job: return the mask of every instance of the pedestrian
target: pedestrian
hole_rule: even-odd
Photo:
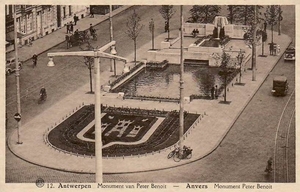
[[[94,13],[93,9],[95,8],[92,7],[90,11],[90,18],[94,18]]]
[[[218,87],[219,86],[215,85],[215,96],[214,94],[216,100],[217,98],[218,100]]]
[[[35,53],[32,58],[33,64],[33,68],[37,66],[37,55]]]
[[[270,55],[273,55],[274,48],[274,44],[272,43],[269,44]]]
[[[67,49],[70,48],[70,37],[71,36],[67,35],[65,37],[67,44]]]
[[[78,18],[75,13],[73,18],[74,20],[74,25],[76,25],[78,20]]]
[[[70,30],[70,25],[68,21],[66,25],[67,30],[67,34],[68,34]]]
[[[214,99],[215,89],[214,85],[211,89],[211,99]]]
[[[272,172],[273,169],[272,168],[273,159],[271,156],[267,162],[267,165],[265,171],[265,172],[269,173]]]
[[[72,22],[71,21],[69,29],[70,33],[74,34],[73,33],[73,31],[74,27]]]

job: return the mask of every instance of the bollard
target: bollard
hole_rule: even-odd
[[[205,111],[204,114],[205,115],[207,115]]]
[[[82,102],[82,106],[84,106],[84,102]]]
[[[123,158],[124,160],[124,156],[123,154]]]
[[[76,110],[77,112],[77,108],[76,106]]]

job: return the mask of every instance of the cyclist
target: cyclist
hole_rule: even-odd
[[[44,87],[45,86],[43,86],[40,91],[40,99],[43,100],[41,101],[46,100],[47,95],[46,90]]]
[[[90,25],[90,28],[89,29],[90,33],[94,40],[95,38],[96,40],[96,31],[93,27],[91,23]]]

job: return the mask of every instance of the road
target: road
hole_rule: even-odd
[[[89,71],[83,62],[83,58],[69,57],[61,57],[55,58],[56,67],[50,68],[46,66],[49,60],[45,53],[38,56],[38,63],[36,68],[32,68],[32,61],[24,62],[23,68],[20,72],[21,102],[22,116],[22,124],[26,123],[33,117],[45,110],[58,101],[70,94],[78,88],[89,82]],[[85,175],[61,172],[36,166],[18,159],[6,148],[6,182],[34,182],[37,178],[37,173],[48,182],[94,182],[94,175]],[[144,27],[137,39],[137,49],[151,40],[151,34],[148,27],[150,18],[153,18],[155,22],[155,34],[158,35],[164,33],[164,21],[159,12],[160,6],[134,6],[136,12],[141,18],[141,23]],[[117,49],[118,55],[123,56],[133,53],[133,42],[125,32],[126,28],[126,20],[133,12],[133,8],[129,9],[113,17],[114,40],[117,42]],[[11,75],[6,78],[6,109],[8,120],[6,131],[8,137],[14,130],[17,122],[12,118],[16,111],[16,104],[15,76]],[[100,47],[108,43],[110,38],[109,21],[106,20],[95,27],[98,37],[97,41],[91,41],[93,47]],[[174,21],[179,21],[180,14],[179,10],[179,6],[175,7],[176,11],[171,21],[170,30],[179,29],[179,23]],[[39,90],[43,85],[47,90],[47,101],[42,105],[38,105],[37,102],[39,95]],[[101,63],[101,72],[110,70],[110,62],[104,59]],[[64,43],[49,50],[48,52],[66,51],[66,44]],[[70,51],[78,51],[80,47],[74,47],[67,50]],[[108,82],[109,79],[105,79],[103,83]],[[189,5],[184,9],[188,10]],[[128,59],[133,60],[133,57]],[[138,59],[141,57],[137,55]]]
[[[272,182],[274,178],[264,173],[267,159],[274,154],[276,130],[281,114],[290,95],[282,98],[271,96],[270,91],[272,84],[272,77],[277,74],[285,74],[290,82],[290,94],[295,86],[295,67],[293,62],[286,63],[281,60],[271,73],[234,125],[219,147],[209,156],[194,163],[176,168],[159,171],[133,174],[109,175],[104,176],[104,182],[229,182],[242,182],[251,181]],[[89,72],[82,59],[74,58],[55,58],[56,67],[50,69],[45,66],[48,61],[45,53],[38,57],[38,68],[32,69],[30,61],[24,64],[24,68],[21,72],[22,122],[26,123],[33,117],[74,91],[79,87],[89,82]],[[34,182],[38,177],[42,177],[46,182],[94,182],[94,175],[68,173],[49,169],[33,165],[16,158],[6,147],[6,182]],[[151,17],[154,17],[156,34],[164,33],[164,22],[158,11],[159,6],[136,7],[136,11],[141,17],[144,27],[138,39],[138,47],[151,40],[151,35],[148,29],[148,23]],[[126,23],[123,18],[128,17],[132,9],[114,17],[114,38],[118,44],[117,50],[119,55],[127,55],[133,51],[133,43],[124,32]],[[14,75],[6,78],[7,113],[9,118],[7,130],[8,136],[14,129],[16,124],[12,117],[16,110],[14,102],[15,95]],[[295,139],[295,115],[291,121],[288,153],[289,167],[289,182],[295,181],[294,157]],[[93,42],[93,46],[107,44],[109,37],[109,23],[105,21],[96,27],[98,34],[98,42]],[[42,105],[37,105],[38,91],[43,84],[47,88],[48,96],[47,102]],[[284,22],[281,30],[291,36],[295,36],[295,31]],[[50,49],[51,52],[60,51],[65,51],[65,44]],[[105,61],[101,67],[102,71],[109,70],[109,62]],[[177,6],[177,11],[171,21],[179,20],[179,10]],[[171,29],[179,29],[179,23],[172,22]],[[286,115],[283,121],[290,121],[290,115]],[[288,114],[292,114],[293,107],[288,107]],[[294,12],[283,12],[294,17]],[[295,106],[294,96],[290,105]],[[79,50],[78,46],[68,50]],[[283,163],[278,160],[278,167]],[[296,23],[292,19],[290,24]]]

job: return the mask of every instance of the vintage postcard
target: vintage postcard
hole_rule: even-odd
[[[297,191],[299,186],[297,182],[296,123],[296,55],[297,49],[296,26],[298,7],[295,1],[269,2],[251,1],[189,1],[185,2],[171,1],[158,2],[96,1],[81,2],[77,1],[6,1],[1,5],[2,15],[2,62],[2,108],[1,113],[3,118],[1,150],[2,154],[1,191],[58,191],[65,190],[72,191],[80,189],[114,191],[124,190],[205,191]]]

